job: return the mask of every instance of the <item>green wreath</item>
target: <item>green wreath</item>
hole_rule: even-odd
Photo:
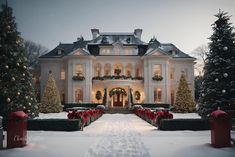
[[[140,92],[138,91],[136,91],[135,94],[135,98],[136,100],[140,100],[141,96]]]
[[[101,91],[98,90],[96,93],[96,98],[98,101],[102,98],[102,94]]]

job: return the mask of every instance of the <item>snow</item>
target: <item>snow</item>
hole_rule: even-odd
[[[59,113],[39,113],[39,117],[34,118],[36,119],[67,119],[67,114],[69,113],[65,112],[61,112]]]
[[[84,128],[84,131],[66,132],[36,131],[28,131],[28,145],[23,148],[7,149],[0,151],[0,156],[9,157],[40,157],[44,156],[51,157],[66,157],[70,156],[83,157],[154,157],[160,156],[169,157],[175,156],[184,157],[222,157],[234,157],[235,151],[234,147],[223,148],[217,149],[210,146],[210,131],[163,131],[157,130],[157,128],[147,123],[135,115],[133,114],[104,114],[103,116],[89,126]],[[182,114],[184,115],[174,114],[175,116],[180,118],[189,116],[196,117],[195,114]],[[67,115],[65,113],[61,113],[56,116],[61,118]],[[40,117],[46,117],[46,115],[40,114]],[[231,135],[235,136],[235,132],[233,130]],[[47,116],[51,116],[51,114],[47,114]]]
[[[174,120],[175,119],[200,119],[201,117],[196,113],[173,113]]]
[[[39,113],[39,117],[35,118],[38,119],[46,119],[50,118],[53,119],[67,119],[67,112],[62,112],[58,113]],[[173,113],[174,120],[175,119],[190,119],[188,118],[196,119],[200,119],[200,116],[196,113]]]

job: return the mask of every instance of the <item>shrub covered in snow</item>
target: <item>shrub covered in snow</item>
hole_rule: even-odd
[[[103,105],[99,105],[95,108],[102,110],[104,113],[105,109],[105,106]]]
[[[132,106],[133,111],[134,110],[138,108],[142,109],[143,107],[140,105],[136,105]]]

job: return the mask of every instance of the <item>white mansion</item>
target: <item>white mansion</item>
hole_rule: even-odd
[[[152,38],[147,44],[141,40],[142,29],[136,29],[130,33],[103,33],[96,29],[91,29],[93,40],[85,40],[81,37],[72,43],[64,44],[61,43],[55,48],[48,53],[40,57],[41,69],[41,92],[43,92],[48,76],[49,69],[51,70],[56,81],[57,87],[60,93],[62,101],[66,103],[87,102],[101,103],[105,92],[107,96],[106,103],[109,107],[122,106],[128,106],[132,100],[133,103],[174,103],[178,84],[182,71],[186,74],[187,79],[194,96],[194,64],[195,58],[191,57],[180,50],[173,44],[168,44],[160,43],[156,38]],[[102,97],[97,101],[97,95]]]

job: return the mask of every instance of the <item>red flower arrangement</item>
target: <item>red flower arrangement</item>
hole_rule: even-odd
[[[81,129],[83,129],[83,127],[88,125],[92,122],[100,117],[103,113],[100,109],[93,109],[93,110],[77,111],[69,111],[67,115],[68,119],[80,119],[81,121]]]
[[[161,119],[173,119],[173,114],[168,111],[169,110],[160,111],[154,112],[156,111],[151,111],[150,109],[146,109],[136,108],[134,112],[135,114],[145,120],[153,125],[155,125],[159,124]]]

